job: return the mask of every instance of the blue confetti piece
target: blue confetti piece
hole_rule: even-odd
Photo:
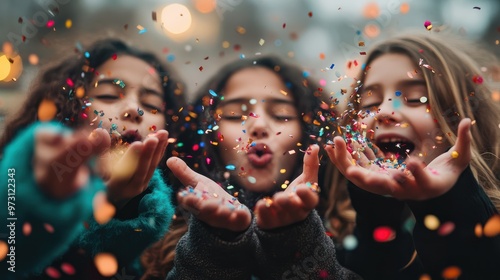
[[[86,58],[90,58],[90,53],[89,52],[85,52],[84,55]]]
[[[167,61],[170,62],[176,61],[175,60],[175,55],[173,54],[169,54],[167,57]]]
[[[111,126],[112,131],[113,130],[117,130],[118,126],[117,125],[113,123]]]
[[[211,95],[215,97],[217,97],[218,96],[216,92],[211,89],[209,89],[210,96]]]
[[[197,130],[197,132],[198,135],[203,135],[204,133],[205,132],[201,129]]]
[[[138,33],[140,34],[143,34],[147,32],[147,29],[145,28],[140,30],[139,31]]]
[[[244,59],[245,57],[245,55],[244,54],[240,54],[240,59]]]
[[[331,64],[330,69],[333,69],[335,65],[336,64]]]
[[[98,125],[98,128],[102,128],[102,125],[103,121],[101,120]]]
[[[228,170],[234,171],[236,168],[236,166],[231,164],[230,165],[226,165],[226,167],[224,167]]]
[[[398,109],[401,108],[402,104],[401,100],[399,99],[394,99],[393,102],[393,107],[394,109]]]
[[[310,75],[309,72],[305,71],[304,70],[302,74],[304,78],[310,77],[308,76]]]
[[[399,97],[399,95],[400,97],[402,93],[401,92],[401,91],[397,91],[396,90],[395,95]]]

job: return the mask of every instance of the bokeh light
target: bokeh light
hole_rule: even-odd
[[[202,13],[208,13],[213,12],[216,7],[217,3],[216,0],[194,0],[194,5],[197,10]]]
[[[186,6],[179,4],[170,4],[163,8],[161,15],[161,19],[162,25],[167,31],[173,34],[180,34],[186,32],[190,28],[192,23],[192,19],[191,14],[189,10]]]

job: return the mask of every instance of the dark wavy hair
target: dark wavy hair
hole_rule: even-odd
[[[238,199],[250,208],[262,197],[271,195],[281,189],[278,183],[272,192],[261,194],[255,194],[247,192],[232,181],[227,182],[223,175],[225,171],[218,147],[210,144],[211,140],[217,140],[217,132],[205,133],[215,127],[218,122],[217,109],[225,90],[226,83],[236,72],[248,68],[262,67],[270,70],[280,76],[292,96],[296,107],[301,117],[302,137],[300,141],[303,150],[315,142],[320,144],[325,138],[321,136],[321,128],[327,125],[331,120],[332,115],[326,102],[319,86],[306,76],[302,70],[296,66],[289,64],[274,56],[259,57],[237,60],[224,66],[198,90],[194,104],[189,108],[191,119],[184,124],[185,129],[178,141],[184,143],[183,149],[176,149],[190,167],[219,183],[224,187],[231,185],[235,187],[230,193],[238,192]],[[187,230],[187,216],[179,210],[169,231],[162,239],[146,250],[141,259],[146,271],[142,279],[164,279],[168,271],[172,269],[175,256],[175,248],[178,241]],[[296,178],[302,171],[303,156],[298,155],[294,170],[290,174],[289,180]],[[192,149],[193,145],[200,149]],[[319,185],[322,186],[321,175]],[[208,157],[211,161],[207,162]]]
[[[19,112],[7,120],[5,127],[5,132],[0,141],[0,154],[2,154],[5,147],[21,130],[37,120],[37,113],[40,103],[45,99],[53,101],[57,108],[57,113],[53,120],[72,128],[79,128],[85,123],[82,114],[84,106],[84,99],[76,97],[76,88],[83,88],[86,92],[90,89],[94,75],[96,75],[95,69],[100,66],[115,55],[128,55],[141,59],[156,69],[163,84],[163,100],[166,105],[165,116],[166,123],[165,127],[172,137],[176,137],[180,128],[179,108],[184,107],[184,85],[170,67],[164,66],[154,54],[133,48],[118,39],[105,39],[96,42],[83,51],[46,69],[40,73]],[[67,82],[69,78],[74,84],[70,87]]]

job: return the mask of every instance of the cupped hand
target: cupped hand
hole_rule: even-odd
[[[319,161],[318,155],[319,149],[319,145],[312,145],[306,152],[304,156],[303,167],[303,172],[289,185],[285,191],[274,194],[272,198],[264,198],[257,202],[255,210],[258,227],[265,230],[273,229],[283,227],[304,220],[317,205],[319,201],[318,193],[319,189],[317,183],[318,179]]]
[[[228,193],[214,181],[192,170],[180,158],[172,157],[167,160],[167,165],[184,186],[188,186],[186,190],[179,192],[178,197],[179,205],[190,212],[200,220],[215,228],[225,229],[236,232],[241,232],[247,229],[250,225],[252,217],[249,209]],[[194,188],[189,186],[195,186]]]
[[[126,204],[129,200],[145,191],[154,172],[163,156],[168,143],[168,132],[165,130],[160,130],[147,136],[143,142],[138,141],[134,142],[129,145],[110,150],[102,154],[99,160],[99,167],[98,169],[106,184],[107,188],[108,199],[119,208]]]
[[[460,175],[470,162],[471,156],[471,137],[470,132],[471,120],[467,118],[461,121],[458,127],[457,139],[455,143],[449,150],[435,158],[427,166],[416,158],[408,158],[406,161],[406,167],[401,169],[396,169],[370,163],[374,156],[374,152],[367,149],[362,153],[356,152],[352,154],[348,152],[345,141],[340,137],[334,137],[334,145],[325,147],[325,149],[331,161],[345,177],[357,186],[367,191],[381,195],[388,195],[402,200],[406,199],[413,200],[424,200],[437,197],[449,191],[456,182]],[[356,158],[352,158],[354,154]]]
[[[63,199],[69,197],[85,185],[88,181],[90,174],[90,170],[87,164],[88,160],[93,156],[100,154],[110,147],[110,142],[109,134],[104,130],[99,128],[95,130],[89,135],[80,131],[65,135],[47,130],[39,130],[35,136],[35,152],[33,160],[34,176],[39,187],[48,195],[57,199]]]

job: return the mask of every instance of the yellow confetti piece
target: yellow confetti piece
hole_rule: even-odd
[[[432,215],[427,215],[424,219],[424,225],[430,230],[434,230],[438,229],[440,225],[440,221],[439,220],[436,216]]]
[[[65,26],[68,30],[69,29],[72,27],[72,20],[69,19],[65,21]]]
[[[451,156],[454,160],[455,159],[459,157],[459,153],[457,151],[453,151],[452,153],[451,151]]]
[[[222,43],[222,47],[225,48],[225,49],[230,47],[230,43],[227,41],[223,41]]]
[[[246,29],[244,27],[240,26],[239,25],[236,29],[237,32],[241,35],[245,34],[246,33]]]
[[[94,261],[96,267],[100,274],[106,277],[110,277],[116,274],[118,269],[118,263],[116,259],[112,254],[106,253],[100,253],[95,256]]]
[[[498,214],[491,217],[490,218],[487,222],[484,227],[484,235],[488,237],[493,237],[500,234],[500,214],[499,216]]]
[[[116,208],[110,203],[108,202],[106,193],[102,191],[101,191],[94,196],[93,201],[93,211],[94,217],[97,223],[101,224],[105,224],[106,223],[110,220],[112,219],[116,212]]]
[[[8,252],[8,246],[6,242],[2,240],[0,240],[0,261],[1,261],[7,256]]]
[[[281,187],[283,190],[287,188],[289,186],[286,184],[282,184]]]
[[[261,38],[259,41],[259,45],[262,46],[264,45],[265,41],[265,40]]]
[[[286,169],[280,169],[280,173],[282,174],[286,173]]]
[[[445,268],[442,273],[442,277],[445,279],[457,279],[461,274],[462,273],[460,268],[456,266],[452,266]]]
[[[281,91],[279,92],[285,96],[286,96],[289,94],[285,91],[283,90],[279,90]]]
[[[57,111],[57,108],[55,104],[52,100],[44,99],[40,104],[38,108],[38,120],[42,121],[43,122],[52,120],[56,115]]]

